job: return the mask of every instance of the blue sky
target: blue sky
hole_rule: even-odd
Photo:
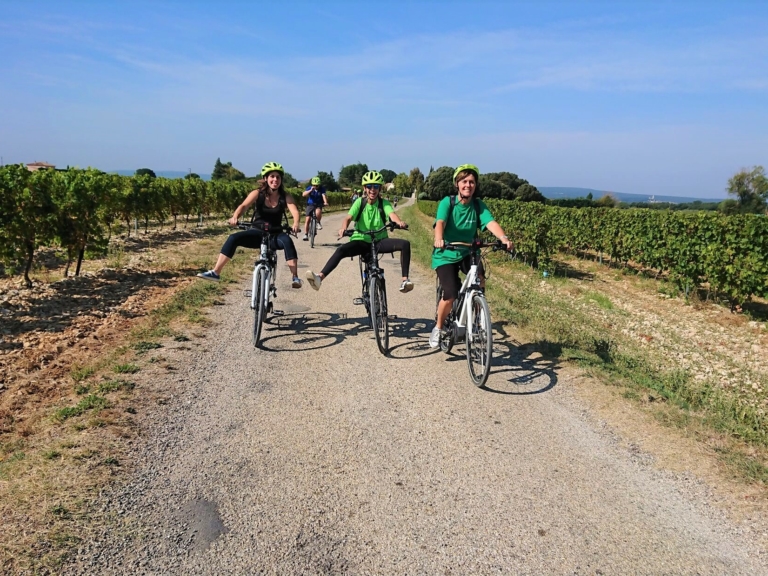
[[[723,197],[728,178],[742,167],[768,166],[768,3],[764,2],[351,2],[36,2],[0,1],[0,155],[5,163],[43,160],[59,165],[93,166],[106,170],[145,168],[210,173],[217,156],[251,175],[267,160],[277,160],[299,179],[357,162],[398,171],[472,162],[484,172],[509,170],[539,186],[576,186],[631,193]]]

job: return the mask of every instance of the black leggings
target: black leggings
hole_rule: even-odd
[[[238,247],[243,247],[255,249],[260,249],[262,241],[262,231],[255,229],[251,229],[238,232],[229,236],[221,249],[221,253],[231,259],[232,259]],[[276,250],[280,249],[283,250],[286,261],[297,259],[297,251],[290,236],[285,233],[281,233],[273,237],[271,249]]]
[[[459,278],[459,271],[467,274],[471,266],[471,256],[467,255],[462,261],[455,263],[438,266],[435,270],[443,290],[442,300],[452,300],[457,298],[461,285]],[[481,261],[478,265],[477,273],[480,278],[484,277],[484,269]]]
[[[337,267],[341,260],[347,257],[351,257],[370,254],[370,243],[360,240],[355,240],[342,245],[334,253],[323,268],[321,272],[325,278]],[[393,253],[399,251],[401,252],[401,268],[403,277],[407,277],[409,272],[410,260],[410,242],[406,240],[394,238],[387,238],[377,242],[377,251],[380,253]]]

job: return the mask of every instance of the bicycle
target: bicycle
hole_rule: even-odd
[[[308,234],[311,248],[314,248],[317,231],[318,222],[317,218],[316,211],[318,207],[314,207],[314,208],[310,213],[309,230]]]
[[[493,341],[490,311],[477,271],[481,256],[481,249],[490,247],[494,251],[506,249],[501,242],[487,243],[477,240],[471,243],[445,243],[444,249],[456,249],[460,246],[470,248],[471,264],[457,297],[444,323],[440,340],[440,349],[448,354],[456,343],[465,343],[467,363],[471,379],[476,386],[483,387],[488,379],[492,357]],[[436,282],[436,308],[442,298],[443,291],[438,278]]]
[[[247,289],[244,293],[251,298],[250,306],[254,313],[252,339],[254,347],[258,347],[263,323],[268,313],[275,313],[271,299],[277,296],[276,284],[277,266],[277,251],[272,248],[275,237],[282,232],[292,233],[291,227],[285,224],[276,229],[271,228],[269,224],[265,223],[259,226],[251,224],[239,224],[238,228],[244,230],[255,228],[263,232],[259,259],[255,261],[252,280],[252,287],[249,295]]]
[[[379,265],[379,256],[376,245],[375,236],[387,229],[392,231],[400,227],[394,222],[389,222],[378,230],[364,231],[356,231],[371,237],[371,246],[369,255],[359,255],[359,261],[362,290],[362,297],[353,299],[353,303],[357,305],[365,305],[370,324],[375,336],[379,351],[384,355],[388,355],[389,332],[385,279],[384,271]],[[352,236],[356,230],[346,230],[343,236]]]

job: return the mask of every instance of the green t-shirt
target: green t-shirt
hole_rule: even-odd
[[[375,204],[368,204],[366,198],[362,198],[355,201],[348,212],[354,222],[358,214],[362,203],[366,202],[363,212],[356,224],[355,233],[350,237],[350,241],[361,240],[371,243],[370,236],[358,233],[358,231],[364,231],[377,230],[383,226],[387,222],[382,220],[377,200]],[[390,202],[386,200],[382,199],[382,206],[387,219],[394,210]],[[385,230],[376,235],[376,240],[380,240],[388,237],[387,230]]]
[[[443,237],[446,242],[462,242],[471,243],[476,236],[477,216],[474,206],[474,199],[466,206],[457,199],[449,219],[450,205],[450,195],[441,200],[437,207],[436,220],[442,220],[446,222]],[[469,253],[469,247],[462,247],[456,250],[434,249],[432,259],[432,269],[447,264],[457,263],[464,259]],[[480,210],[480,223],[483,231],[492,220],[493,222],[493,217],[488,208],[482,200],[478,199]]]

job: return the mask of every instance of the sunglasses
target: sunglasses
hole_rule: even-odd
[[[366,190],[373,190],[377,191],[380,190],[381,186],[380,184],[370,184],[364,186]]]

